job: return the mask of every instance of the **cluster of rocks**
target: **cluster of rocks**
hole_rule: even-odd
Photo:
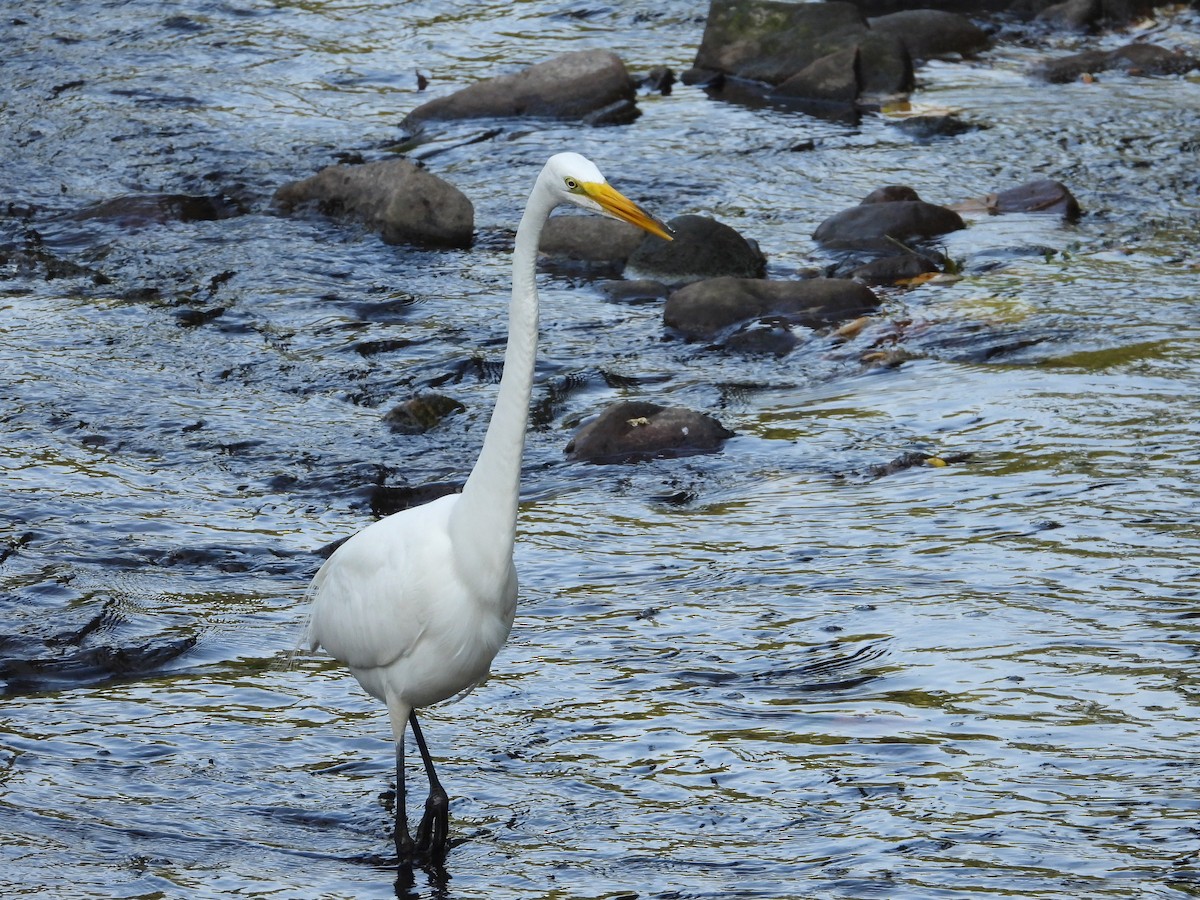
[[[1036,210],[1075,220],[1081,210],[1065,185],[1041,179],[947,207],[928,202],[903,185],[883,185],[855,206],[832,214],[816,228],[812,240],[837,260],[813,277],[769,280],[765,258],[754,240],[707,216],[689,215],[670,220],[676,240],[666,243],[624,223],[584,216],[552,217],[540,243],[545,259],[594,274],[624,276],[600,286],[614,300],[662,300],[664,329],[681,339],[744,353],[787,354],[809,333],[833,330],[877,310],[881,300],[871,288],[934,275],[947,267],[937,241],[965,225],[962,216]],[[1083,29],[1126,22],[1149,11],[1143,0],[919,0],[845,0],[801,4],[780,0],[712,0],[693,66],[680,79],[724,99],[746,98],[857,109],[913,88],[915,67],[928,58],[969,57],[990,47],[990,32],[967,17],[999,12],[1043,25]],[[662,68],[635,80],[619,56],[605,49],[573,52],[430,100],[408,113],[403,126],[414,134],[441,120],[536,116],[574,119],[593,125],[619,125],[636,119],[639,89],[670,93],[675,74]],[[419,165],[396,158],[351,165],[335,165],[277,190],[274,203],[285,213],[309,207],[375,228],[386,242],[467,248],[475,238],[474,205],[460,190]],[[571,459],[614,460],[713,450],[732,433],[703,413],[624,400],[608,408],[573,437],[566,451]],[[1134,74],[1177,74],[1200,66],[1195,58],[1146,43],[1136,43],[1111,51],[1091,51],[1044,61],[1030,73],[1054,84],[1115,69]],[[82,216],[132,221],[218,219],[245,211],[228,198],[150,195],[118,199],[80,212]],[[463,407],[451,398],[421,394],[387,413],[391,428],[408,433],[426,430]],[[962,131],[962,123],[938,120],[909,123],[915,134],[941,136]]]

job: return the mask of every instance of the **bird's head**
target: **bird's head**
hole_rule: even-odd
[[[567,152],[552,156],[543,170],[541,178],[560,204],[571,204],[596,213],[631,223],[661,238],[673,240],[668,226],[627,198],[608,183],[595,164],[580,154]]]

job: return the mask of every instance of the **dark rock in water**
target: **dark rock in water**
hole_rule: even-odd
[[[893,93],[912,89],[911,59],[900,40],[887,33],[872,33],[855,5],[837,0],[821,3],[789,3],[776,0],[712,0],[702,41],[692,68],[684,77],[685,84],[707,82],[713,87],[716,72],[777,86],[777,95],[828,103],[848,104],[862,93]]]
[[[465,406],[458,401],[444,395],[433,393],[424,393],[409,399],[397,405],[384,414],[383,420],[393,432],[407,434],[417,434],[426,432],[438,425],[447,415],[465,410]]]
[[[808,100],[851,105],[855,103],[860,91],[858,70],[859,50],[856,46],[826,55],[787,79],[776,88],[777,94],[802,98]]]
[[[856,268],[851,273],[851,277],[868,285],[883,285],[894,284],[902,280],[913,278],[920,275],[939,271],[938,265],[926,257],[919,254],[906,254],[874,260]]]
[[[631,304],[652,302],[666,299],[670,291],[667,285],[661,282],[649,279],[638,280],[618,280],[602,282],[599,286],[600,290],[611,300]]]
[[[706,216],[685,215],[672,219],[668,224],[675,238],[669,242],[652,235],[644,235],[628,261],[629,266],[639,272],[660,276],[676,282],[727,275],[745,278],[760,278],[765,272],[766,260],[756,243],[743,237],[734,229]]]
[[[287,211],[311,202],[326,214],[353,218],[381,231],[384,241],[391,243],[411,242],[447,246],[468,246],[473,238],[473,206],[468,198],[447,182],[406,160],[396,159],[351,166],[331,166],[304,180],[286,185],[276,192],[275,201]]]
[[[872,18],[904,11],[932,9],[953,12],[964,16],[978,17],[993,13],[1003,12],[1008,9],[1013,0],[851,0],[864,16]]]
[[[752,320],[737,327],[720,342],[720,346],[724,349],[747,354],[766,354],[778,356],[784,356],[797,346],[799,341],[790,324],[784,317],[770,316]]]
[[[539,241],[539,251],[546,256],[588,262],[613,262],[622,266],[639,245],[646,232],[634,225],[621,221],[594,216],[572,215],[555,215],[547,221]]]
[[[382,518],[405,509],[425,504],[441,497],[462,491],[462,482],[439,482],[415,486],[396,486],[378,485],[372,489],[369,502],[372,515],[377,518]],[[319,555],[327,559],[351,534],[318,551]]]
[[[823,57],[850,48],[867,31],[864,19],[852,4],[843,2],[805,4],[760,0],[712,0],[700,46],[693,64],[695,69],[719,72],[778,85]]]
[[[972,213],[1050,212],[1061,215],[1068,221],[1075,221],[1081,214],[1081,209],[1076,199],[1064,184],[1050,179],[1040,179],[977,199],[965,201],[954,205],[955,209]]]
[[[945,11],[932,9],[910,9],[871,19],[867,22],[873,32],[891,35],[900,40],[913,60],[922,60],[953,55],[969,56],[988,47],[990,42],[988,35],[966,17]]]
[[[1200,67],[1200,59],[1179,51],[1172,51],[1153,44],[1135,43],[1110,51],[1091,50],[1065,57],[1046,61],[1033,69],[1033,74],[1051,83],[1064,83],[1078,80],[1082,75],[1111,70],[1119,70],[1135,75],[1158,75],[1183,74]]]
[[[922,467],[926,466],[938,468],[967,461],[972,457],[970,453],[941,454],[937,455],[916,451],[908,451],[886,463],[874,465],[869,467],[866,474],[873,478],[881,478],[916,467]]]
[[[640,87],[651,92],[659,93],[665,96],[670,95],[676,79],[675,73],[671,68],[663,66],[656,66],[649,71],[645,77],[640,80]]]
[[[921,199],[915,189],[905,185],[886,185],[872,191],[860,201],[860,205],[864,204],[903,201],[917,201]]]
[[[858,54],[858,72],[861,92],[866,94],[885,95],[910,92],[914,85],[913,64],[910,54],[899,39],[890,34],[868,32],[857,41]]]
[[[1059,214],[1069,221],[1074,221],[1081,215],[1081,209],[1076,199],[1067,187],[1058,181],[1047,179],[1040,179],[994,194],[994,208],[997,213],[1016,212],[1046,212]]]
[[[626,462],[656,457],[684,455],[717,450],[725,440],[735,435],[711,416],[680,407],[666,407],[646,401],[621,401],[609,406],[595,419],[578,430],[565,448],[568,458],[574,461],[609,462]]]
[[[618,103],[634,104],[635,98],[634,85],[620,57],[609,51],[596,49],[566,53],[513,74],[495,77],[469,86],[450,95],[432,100],[414,109],[404,120],[405,127],[414,127],[431,120],[448,120],[468,118],[530,116],[579,119]]]
[[[1033,19],[1040,23],[1056,27],[1082,31],[1091,31],[1103,24],[1116,27],[1128,24],[1138,18],[1152,14],[1156,4],[1153,0],[1014,0],[1008,11],[1014,15],[1026,19]]]
[[[895,241],[904,242],[929,238],[963,228],[965,224],[957,213],[947,208],[917,200],[902,200],[891,202],[862,204],[839,212],[823,221],[813,233],[813,238],[824,246],[836,249],[862,249],[875,250],[896,249]]]
[[[895,127],[918,140],[925,141],[940,137],[951,137],[974,130],[978,130],[979,126],[970,123],[964,122],[953,115],[924,115],[904,118],[892,122]]]
[[[693,283],[670,294],[664,309],[664,324],[691,339],[712,339],[731,326],[765,316],[775,316],[790,324],[816,328],[864,314],[877,308],[879,301],[873,292],[861,284],[848,280],[818,278],[800,281],[774,281],[724,277]]]
[[[618,100],[613,103],[585,115],[582,120],[585,124],[593,126],[622,125],[629,124],[636,120],[642,113],[633,100]]]
[[[117,197],[82,208],[70,216],[77,220],[101,219],[132,228],[171,222],[182,222],[215,221],[240,215],[245,211],[222,196],[197,196],[178,194],[137,194]]]

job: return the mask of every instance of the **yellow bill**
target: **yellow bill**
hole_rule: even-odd
[[[609,184],[601,182],[584,182],[581,187],[585,194],[601,206],[603,211],[616,218],[633,224],[657,236],[669,241],[673,238],[667,225],[627,198]]]

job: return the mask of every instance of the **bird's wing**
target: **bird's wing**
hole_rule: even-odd
[[[449,496],[422,506],[405,510],[370,525],[342,544],[319,570],[311,585],[312,611],[308,635],[312,648],[319,646],[352,668],[383,667],[412,652],[434,614],[428,599],[439,596],[440,580],[453,576],[447,520],[455,496]]]

